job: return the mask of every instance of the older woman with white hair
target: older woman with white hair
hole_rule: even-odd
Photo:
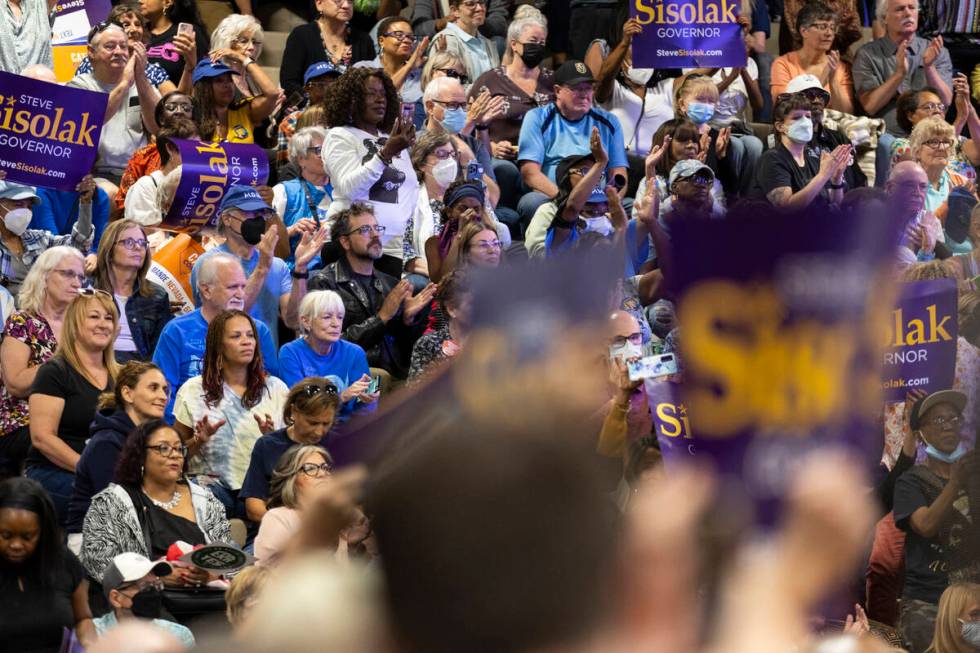
[[[253,15],[231,14],[223,19],[214,30],[211,36],[211,45],[213,53],[228,50],[242,54],[248,59],[256,61],[260,58],[264,40],[264,34],[261,24]],[[231,76],[238,91],[245,97],[261,94],[261,90],[250,77],[237,58],[223,58],[222,61],[238,74]]]
[[[286,260],[291,270],[293,266],[292,254],[304,233],[313,234],[325,220],[332,196],[332,191],[322,157],[322,146],[327,133],[324,128],[317,126],[300,128],[288,142],[289,161],[299,169],[299,177],[282,182],[273,187],[273,207],[286,226],[290,242],[290,256]],[[317,258],[311,264],[316,265]]]
[[[341,339],[345,309],[342,298],[335,291],[321,290],[308,293],[300,305],[299,316],[301,337],[281,347],[279,354],[281,377],[290,387],[307,377],[325,377],[335,384],[340,394],[341,404],[337,421],[344,421],[354,414],[374,410],[378,397],[378,392],[369,392],[372,381],[365,351],[360,346]]]
[[[913,129],[909,139],[909,147],[912,159],[924,169],[929,181],[929,186],[926,193],[925,208],[945,224],[948,208],[948,200],[953,189],[959,187],[966,188],[973,195],[970,180],[949,169],[949,163],[955,151],[956,137],[954,128],[940,116],[932,116],[919,121]],[[965,253],[972,250],[972,245],[968,238],[959,244],[947,236],[946,243],[954,253]]]
[[[57,246],[45,250],[35,261],[21,287],[18,299],[20,309],[12,313],[5,322],[0,350],[0,466],[6,466],[0,473],[7,472],[17,475],[30,446],[28,398],[38,368],[53,356],[60,336],[63,317],[68,306],[77,295],[85,276],[83,255],[76,249],[68,246]]]

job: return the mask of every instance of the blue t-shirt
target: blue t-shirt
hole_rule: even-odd
[[[171,390],[165,415],[168,421],[173,421],[173,409],[177,390],[189,379],[202,373],[202,368],[208,324],[203,317],[200,308],[169,321],[162,331],[152,360],[161,370],[170,385]],[[276,349],[269,329],[262,321],[256,321],[256,328],[264,367],[269,374],[278,376],[279,368]]]
[[[59,235],[69,235],[79,216],[79,193],[74,191],[62,191],[45,188],[37,188],[36,192],[41,201],[32,208],[32,218],[28,228],[45,230]],[[102,234],[108,222],[110,203],[107,193],[98,187],[93,197],[92,212],[92,219],[94,230],[94,237],[92,252],[96,251]]]
[[[282,259],[273,257],[272,264],[266,277],[266,281],[249,313],[253,317],[270,326],[274,346],[278,349],[278,320],[280,308],[280,297],[291,292],[292,284],[289,267]],[[201,262],[208,256],[216,252],[221,252],[233,255],[225,243],[199,257],[192,268],[191,281],[191,286],[194,290],[194,301],[196,306],[200,306],[201,301],[197,288],[197,276]],[[258,263],[260,254],[255,248],[250,259],[239,259],[247,277],[251,276]]]
[[[594,107],[578,121],[570,121],[560,114],[555,103],[532,109],[525,115],[520,132],[518,160],[538,162],[541,166],[542,173],[557,183],[555,177],[556,167],[565,156],[587,154],[590,150],[589,144],[593,127],[598,127],[602,143],[609,156],[607,169],[628,167],[622,129],[619,121],[614,115],[602,109]]]
[[[342,392],[365,374],[370,374],[365,351],[359,346],[344,340],[338,340],[327,355],[320,355],[311,348],[305,338],[300,338],[280,347],[279,356],[282,380],[291,387],[306,377],[326,377],[337,386],[338,392]],[[378,403],[367,404],[354,399],[341,405],[337,421],[346,421],[355,411],[359,413],[373,411]]]
[[[256,441],[252,450],[249,466],[239,492],[239,498],[243,500],[247,498],[257,498],[265,500],[268,496],[270,483],[272,474],[280,458],[286,451],[297,443],[289,439],[286,433],[288,429],[284,428],[265,434]],[[325,448],[329,433],[319,444]]]

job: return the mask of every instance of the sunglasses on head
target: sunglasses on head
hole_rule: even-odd
[[[309,398],[321,393],[325,393],[333,395],[337,395],[338,393],[337,387],[331,383],[328,383],[323,385],[315,384],[311,384],[304,387],[302,393]]]

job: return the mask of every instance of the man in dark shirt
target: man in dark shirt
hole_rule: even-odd
[[[976,470],[976,457],[973,451],[967,452],[961,437],[962,411],[968,399],[961,391],[947,390],[934,393],[917,401],[913,406],[909,419],[910,426],[926,446],[926,461],[903,474],[896,484],[894,498],[895,525],[906,532],[905,553],[905,578],[899,626],[906,647],[913,653],[922,653],[930,645],[935,627],[938,600],[952,579],[976,582],[980,563],[965,551],[974,540],[974,525],[965,489],[967,477]]]
[[[424,329],[428,309],[437,287],[432,283],[412,297],[412,284],[404,279],[400,281],[376,269],[373,263],[382,256],[382,240],[385,228],[377,224],[371,205],[355,201],[350,208],[337,214],[331,230],[331,239],[344,250],[339,260],[328,265],[309,282],[310,290],[333,290],[341,296],[345,306],[342,338],[365,349],[370,367],[382,368],[398,379],[406,378],[412,346]]]

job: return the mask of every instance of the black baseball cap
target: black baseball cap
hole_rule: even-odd
[[[574,60],[567,60],[555,73],[554,80],[557,85],[568,86],[572,86],[584,82],[594,82],[595,80],[589,68],[582,61]]]

